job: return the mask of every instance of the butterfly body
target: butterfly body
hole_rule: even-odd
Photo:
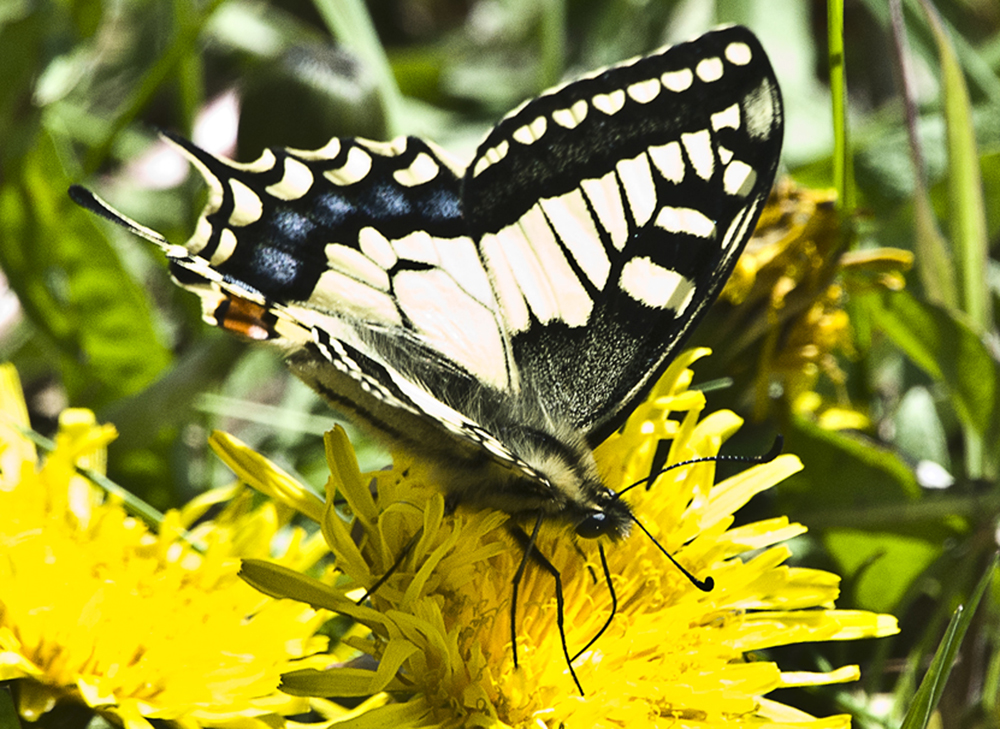
[[[165,247],[177,282],[200,295],[207,322],[281,348],[292,371],[338,409],[428,464],[453,505],[500,509],[518,520],[541,519],[562,522],[584,536],[626,536],[633,521],[630,510],[600,479],[592,449],[615,430],[658,378],[723,284],[757,221],[777,167],[783,124],[778,85],[762,47],[748,30],[734,26],[597,73],[544,94],[510,113],[491,131],[466,169],[427,142],[410,137],[387,142],[335,138],[321,150],[270,149],[253,164],[236,164],[210,155],[181,138],[170,136],[199,167],[210,187],[210,199],[191,239],[183,248],[105,208],[100,211]]]

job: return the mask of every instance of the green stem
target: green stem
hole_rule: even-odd
[[[828,58],[832,99],[834,142],[833,168],[834,186],[838,194],[838,206],[844,215],[849,216],[856,206],[851,155],[850,151],[847,118],[847,97],[843,35],[843,0],[829,0],[827,5],[828,13],[828,38],[829,54]]]

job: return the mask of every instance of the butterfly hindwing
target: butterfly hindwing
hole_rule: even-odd
[[[458,199],[459,182],[442,153],[417,138],[401,138],[385,144],[361,140],[334,140],[320,151],[270,150],[253,163],[240,164],[210,155],[179,136],[167,135],[199,167],[209,186],[209,198],[194,234],[185,247],[171,246],[152,231],[146,235],[166,249],[175,281],[200,296],[205,321],[247,338],[269,341],[285,351],[291,369],[341,412],[358,417],[399,445],[417,448],[425,458],[445,458],[472,471],[485,455],[541,484],[545,479],[456,404],[468,403],[471,391],[482,391],[475,399],[484,408],[507,383],[507,357],[490,285],[471,239],[463,234]]]
[[[586,432],[594,446],[620,424],[660,374],[728,276],[753,227],[774,179],[782,138],[781,99],[771,67],[757,39],[745,28],[731,27],[590,76],[537,98],[505,118],[484,141],[464,180],[463,210],[494,285],[521,381],[557,417]]]

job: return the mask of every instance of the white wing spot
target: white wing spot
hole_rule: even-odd
[[[235,178],[229,178],[229,185],[234,197],[234,208],[229,218],[228,224],[239,227],[253,223],[260,219],[263,213],[263,203],[260,197],[246,184]]]
[[[656,193],[648,156],[644,151],[634,158],[621,160],[617,163],[616,168],[626,195],[635,225],[641,228],[651,217],[656,205]]]
[[[722,60],[717,57],[709,57],[700,60],[695,69],[695,72],[701,80],[707,83],[713,82],[721,78],[723,74],[724,68]]]
[[[407,168],[394,171],[393,176],[398,183],[406,187],[415,187],[426,183],[434,179],[440,170],[439,166],[431,156],[425,152],[420,152]]]
[[[757,176],[755,170],[747,164],[739,160],[734,160],[726,166],[723,176],[723,183],[725,192],[730,195],[735,195],[740,197],[744,197],[750,193],[756,181]]]
[[[488,150],[477,162],[473,172],[473,176],[477,176],[487,168],[503,159],[506,155],[509,149],[509,141],[503,140],[496,146]]]
[[[329,140],[322,148],[315,150],[304,150],[293,148],[286,148],[288,152],[303,160],[312,161],[317,161],[332,160],[340,153],[341,147],[341,140],[335,137]]]
[[[746,119],[746,128],[749,136],[756,140],[769,138],[774,130],[777,121],[775,109],[775,93],[769,80],[764,78],[759,87],[745,96],[743,106]]]
[[[727,148],[719,146],[718,149],[718,155],[720,160],[724,165],[729,163],[733,158],[734,154],[733,151]]]
[[[663,206],[657,215],[655,222],[657,226],[669,232],[682,233],[708,239],[715,235],[716,228],[715,223],[701,212],[691,208],[682,208]]]
[[[675,141],[663,145],[649,147],[648,152],[655,165],[665,179],[679,185],[684,179],[686,171],[686,166],[683,160],[680,144]]]
[[[228,260],[235,250],[238,242],[235,233],[228,227],[222,229],[216,249],[209,262],[212,267],[220,265]]]
[[[681,140],[692,166],[699,177],[705,180],[711,179],[715,164],[715,159],[711,144],[711,136],[707,128],[694,133],[685,133],[681,135]]]
[[[329,267],[382,291],[389,292],[389,278],[385,270],[370,258],[353,247],[337,243],[330,243],[325,246],[325,252]]]
[[[204,215],[197,220],[195,231],[184,246],[185,252],[193,254],[198,254],[206,245],[214,232],[214,228]]]
[[[488,151],[486,155],[493,163],[498,162],[505,157],[509,149],[509,143],[507,140],[503,140],[495,147]]]
[[[438,266],[439,262],[438,254],[434,244],[434,240],[426,231],[418,230],[403,237],[392,241],[393,250],[399,258]]]
[[[688,89],[691,85],[693,81],[693,75],[691,69],[686,68],[675,71],[666,72],[661,75],[661,81],[665,88],[673,92],[679,93]]]
[[[396,263],[398,259],[392,245],[384,235],[373,227],[368,226],[359,230],[358,237],[360,251],[385,270],[391,269]]]
[[[711,115],[711,122],[712,128],[716,131],[725,128],[739,129],[740,125],[740,110],[738,104],[734,104],[721,111]]]
[[[397,156],[405,152],[408,144],[408,138],[402,136],[386,142],[381,142],[359,138],[355,141],[368,149],[377,154],[388,157]]]
[[[588,110],[588,106],[586,100],[580,99],[570,107],[556,110],[552,114],[553,121],[565,128],[570,129],[574,128],[585,119]]]
[[[600,178],[583,180],[580,185],[598,216],[599,221],[608,233],[612,243],[617,250],[622,250],[629,234],[628,223],[625,216],[619,183],[615,172],[611,171]]]
[[[749,63],[752,58],[752,52],[749,46],[742,42],[733,42],[728,45],[725,50],[725,57],[733,64],[739,66],[743,66]]]
[[[359,147],[353,146],[348,152],[345,164],[339,168],[323,172],[324,176],[334,184],[338,186],[345,186],[354,184],[365,178],[371,170],[372,164],[372,157]]]
[[[690,303],[695,293],[695,284],[677,272],[660,266],[647,257],[630,259],[623,267],[619,283],[622,290],[637,301],[653,308],[673,311],[678,316],[682,314]]]
[[[233,168],[254,172],[265,172],[269,171],[275,166],[277,159],[271,149],[265,149],[259,158],[252,162],[244,164],[233,162],[228,162]]]
[[[721,241],[721,249],[726,252],[725,260],[720,264],[724,266],[734,253],[738,253],[737,249],[732,248],[733,244],[742,240],[747,233],[747,229],[763,200],[761,197],[751,198],[749,205],[741,209],[734,218]]]
[[[597,94],[592,99],[592,103],[594,107],[608,116],[612,116],[623,108],[625,101],[625,92],[621,89],[617,89],[613,91],[605,94]]]
[[[568,248],[577,264],[596,288],[603,289],[607,281],[611,265],[609,258],[595,226],[592,215],[587,206],[583,191],[579,188],[557,197],[540,200],[542,208],[563,244]]]
[[[309,191],[314,181],[314,177],[308,166],[301,161],[292,157],[285,157],[284,162],[282,179],[278,182],[265,187],[266,192],[276,198],[287,201],[299,199]]]
[[[627,88],[628,95],[637,102],[643,104],[648,103],[656,98],[660,91],[661,85],[658,79],[654,78],[631,84]]]
[[[512,134],[512,138],[524,145],[529,145],[542,138],[547,128],[547,122],[545,117],[539,116],[530,123],[519,128]]]

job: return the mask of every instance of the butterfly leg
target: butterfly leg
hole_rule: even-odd
[[[585,652],[600,638],[610,625],[617,611],[617,598],[611,578],[610,571],[608,566],[604,549],[602,544],[598,544],[602,567],[611,598],[611,611],[605,623],[601,628],[590,640],[586,645],[571,658],[571,663],[581,656]]]
[[[530,536],[514,522],[508,522],[507,527],[508,531],[521,546],[524,551],[524,555],[512,581],[511,624],[512,647],[515,669],[518,664],[517,659],[516,612],[519,587],[529,560],[534,562],[552,576],[555,582],[557,609],[557,622],[563,653],[571,676],[581,696],[585,695],[572,664],[567,645],[564,624],[564,603],[561,576],[553,564],[536,549],[535,544],[544,516],[540,512]]]

